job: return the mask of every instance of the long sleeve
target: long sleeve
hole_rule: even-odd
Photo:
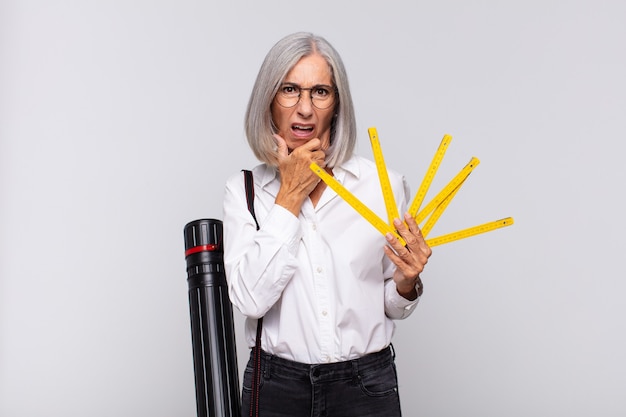
[[[244,315],[250,318],[261,318],[278,299],[286,285],[293,276],[296,266],[295,254],[301,237],[300,225],[297,218],[280,206],[273,204],[266,215],[261,211],[263,217],[260,230],[256,231],[256,225],[247,207],[243,175],[231,177],[226,185],[224,201],[224,240],[226,273],[231,301]]]
[[[408,300],[401,296],[397,291],[396,285],[392,278],[396,268],[385,256],[384,263],[385,289],[385,313],[389,318],[397,320],[407,318],[415,309],[419,301],[419,297],[415,300]],[[407,208],[408,204],[409,188],[405,178],[398,175],[396,178],[402,178],[402,183],[397,185],[394,189],[396,192],[396,201],[400,203],[398,207],[401,218]]]
[[[419,301],[419,297],[415,300],[411,301],[404,298],[397,292],[396,285],[393,279],[388,279],[385,284],[385,312],[388,317],[392,319],[404,319],[410,315],[415,309]]]

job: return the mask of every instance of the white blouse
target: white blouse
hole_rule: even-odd
[[[277,170],[265,164],[253,168],[255,197],[254,208],[260,227],[258,231],[247,206],[243,173],[239,172],[228,179],[225,189],[224,207],[224,262],[231,302],[246,318],[246,339],[250,347],[255,345],[257,319],[263,316],[262,347],[266,352],[288,359],[311,364],[349,360],[381,350],[390,344],[395,327],[392,319],[405,319],[416,307],[418,300],[410,301],[399,295],[392,277],[396,266],[384,255],[385,237],[327,186],[315,208],[307,198],[298,217],[274,202],[281,183]],[[334,177],[385,221],[386,212],[376,168],[373,162],[355,155],[343,165],[333,168]],[[390,181],[402,216],[407,206],[408,187],[403,177],[389,170]]]

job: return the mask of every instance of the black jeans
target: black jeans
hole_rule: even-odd
[[[261,351],[261,370],[259,404],[259,417],[400,417],[401,415],[393,350],[388,347],[383,350],[355,360],[326,364],[306,364],[283,359]],[[242,417],[249,417],[253,368],[253,351],[245,371],[242,392]]]

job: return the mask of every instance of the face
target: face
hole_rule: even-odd
[[[302,58],[288,73],[282,83],[296,85],[302,88],[300,99],[295,106],[287,108],[280,105],[275,97],[272,103],[271,108],[272,119],[278,130],[278,134],[286,141],[288,147],[291,151],[314,138],[319,138],[322,143],[322,149],[327,149],[330,145],[331,124],[335,110],[334,105],[322,110],[312,105],[310,90],[304,90],[319,85],[333,86],[331,70],[325,59],[319,55],[315,54]]]

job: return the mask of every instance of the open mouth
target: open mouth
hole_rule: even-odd
[[[315,126],[309,125],[305,125],[295,124],[293,125],[292,126],[292,130],[297,131],[304,133],[309,133],[313,131],[314,127]]]
[[[291,124],[291,133],[293,137],[298,139],[305,140],[311,139],[314,135],[315,125],[313,124]]]

